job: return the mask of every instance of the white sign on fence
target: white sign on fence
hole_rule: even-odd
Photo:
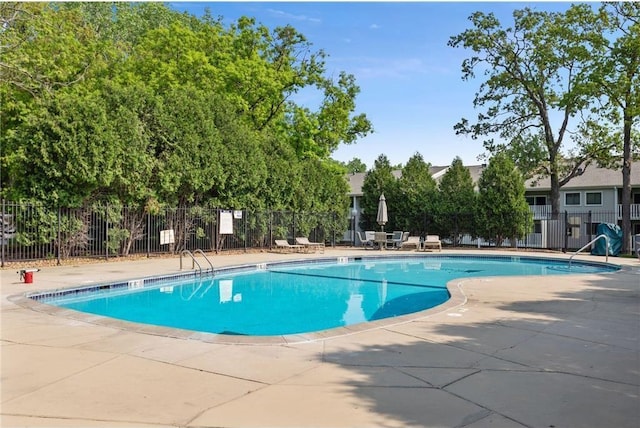
[[[233,219],[231,211],[220,211],[219,234],[233,234]]]
[[[11,239],[15,237],[16,232],[13,215],[9,214],[5,214],[0,217],[0,226],[2,229],[2,240],[1,244],[6,245],[9,239]]]
[[[175,241],[174,232],[173,228],[168,230],[161,230],[160,233],[160,244],[162,245],[169,244],[173,244]]]

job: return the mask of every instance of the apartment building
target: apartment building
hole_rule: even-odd
[[[559,218],[553,219],[551,215],[551,190],[549,177],[529,180],[525,184],[526,191],[525,196],[534,216],[534,231],[518,244],[523,246],[542,248],[561,248],[570,249],[579,248],[595,236],[595,229],[599,223],[622,223],[622,171],[589,165],[582,174],[574,178],[560,189]],[[640,234],[640,162],[633,162],[631,169],[631,217],[632,227],[630,236]],[[351,229],[358,230],[361,209],[360,202],[365,173],[355,173],[348,176],[350,187],[349,195],[352,201],[351,214]],[[468,166],[473,182],[477,183],[485,166],[481,165]],[[436,182],[447,172],[448,166],[433,166],[430,171]],[[350,229],[345,235],[345,241],[352,241],[356,235]],[[401,177],[401,171],[393,171],[396,177]],[[464,243],[473,244],[469,237]],[[486,243],[473,241],[474,244],[484,245]]]

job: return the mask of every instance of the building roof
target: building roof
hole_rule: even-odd
[[[600,168],[595,165],[591,165],[587,167],[582,175],[572,178],[566,185],[562,186],[562,189],[599,188],[622,188],[622,169],[614,169]],[[533,179],[528,180],[525,184],[527,191],[537,191],[535,190],[547,191],[551,188],[549,176],[539,180]],[[638,162],[633,162],[631,166],[631,185],[635,187],[640,186],[640,161]]]
[[[562,189],[577,189],[618,188],[622,188],[622,173],[621,169],[614,169],[600,168],[595,165],[590,165],[584,170],[583,174],[570,180]],[[367,173],[353,173],[348,175],[348,180],[350,187],[350,196],[362,196],[362,186]],[[532,179],[525,181],[525,187],[528,192],[540,191],[545,192],[550,191],[550,179],[546,177],[538,180]],[[631,171],[631,184],[634,188],[640,186],[640,161],[632,162]],[[486,164],[478,165],[466,166],[470,173],[473,182],[477,183]],[[445,174],[450,166],[430,166],[431,176],[437,181]],[[400,178],[402,174],[401,170],[394,170],[393,174],[396,178]]]

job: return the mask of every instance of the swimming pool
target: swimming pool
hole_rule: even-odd
[[[551,275],[610,272],[618,268],[611,265],[576,262],[570,267],[565,261],[529,257],[427,256],[337,258],[238,266],[216,271],[214,275],[195,276],[192,272],[175,277],[138,279],[125,282],[34,294],[31,298],[47,304],[92,314],[138,323],[216,334],[262,336],[285,335],[313,332],[391,318],[422,311],[446,302],[450,296],[445,284],[454,279],[487,276]]]

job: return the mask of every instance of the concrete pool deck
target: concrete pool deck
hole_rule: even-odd
[[[15,296],[28,292],[179,272],[178,257],[108,262],[40,268],[32,284],[21,283],[14,267],[5,268],[1,273],[1,427],[473,427],[638,427],[640,416],[640,260],[611,257],[609,262],[625,266],[617,273],[560,276],[468,279],[450,282],[450,290],[459,300],[445,307],[435,308],[399,323],[392,320],[369,329],[355,328],[344,334],[294,342],[250,344],[234,344],[163,336],[151,331],[140,331],[40,312],[14,304]],[[370,251],[327,248],[324,254],[312,255],[266,253],[211,256],[215,267],[290,259],[375,254]],[[493,251],[489,254],[545,256],[568,259],[568,255]],[[581,254],[575,259],[603,262],[604,258]],[[488,254],[484,251],[463,251],[467,254]],[[387,251],[393,257],[403,252]]]

